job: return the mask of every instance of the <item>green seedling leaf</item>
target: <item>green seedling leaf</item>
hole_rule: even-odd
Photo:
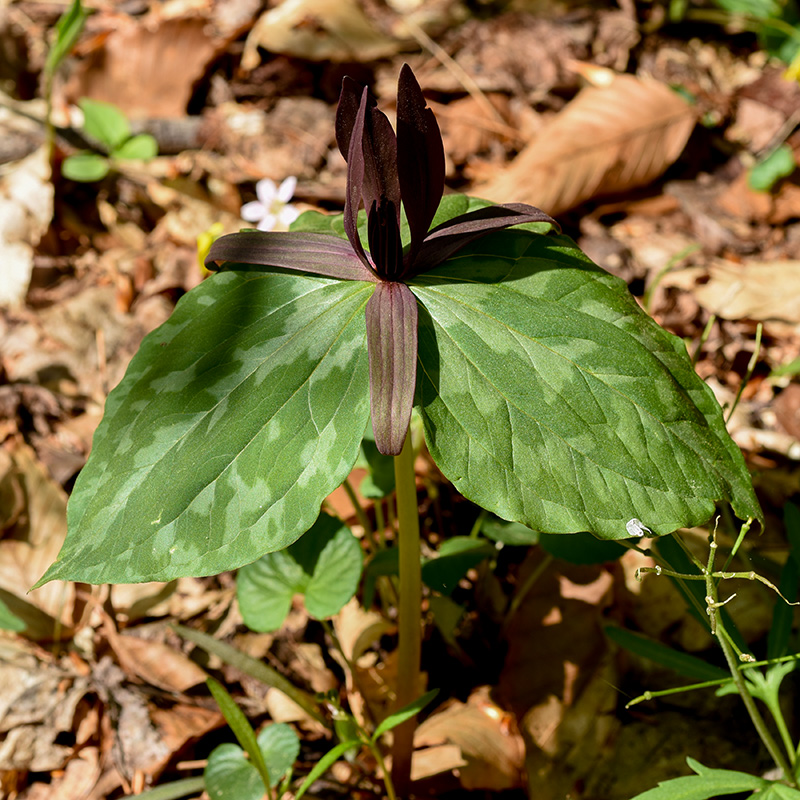
[[[361,452],[369,472],[361,482],[359,489],[363,497],[371,499],[380,499],[388,496],[395,490],[395,482],[394,461],[392,457],[381,454],[377,448],[374,438],[374,434],[370,424],[362,441]]]
[[[782,657],[788,653],[794,617],[794,609],[779,596],[774,601],[772,622],[768,636],[767,659]],[[792,602],[797,600],[800,587],[800,567],[794,557],[790,556],[782,569],[778,588],[780,592],[787,601]]]
[[[389,549],[379,551],[374,554],[368,563],[365,572],[363,595],[363,601],[365,608],[370,608],[374,597],[376,579],[381,576],[397,576],[399,571],[398,549],[394,547]]]
[[[769,375],[770,379],[778,378],[786,376],[792,376],[800,374],[800,356],[798,358],[777,367],[772,370]]]
[[[631,800],[710,800],[721,796],[754,790],[763,790],[771,784],[762,778],[731,770],[709,769],[693,759],[687,757],[687,762],[696,775],[680,777],[659,783],[658,787],[638,795]]]
[[[206,783],[204,777],[197,777],[195,778],[188,778],[172,782],[141,793],[134,796],[143,800],[177,800],[190,794],[195,795],[203,791],[206,787]]]
[[[429,598],[429,605],[436,625],[446,642],[452,646],[456,646],[456,632],[466,610],[465,606],[460,605],[446,595],[432,594]]]
[[[340,520],[323,513],[308,532],[285,550],[267,554],[257,561],[240,569],[237,581],[237,597],[244,622],[253,630],[263,632],[278,630],[290,609],[294,594],[304,595],[307,612],[314,618],[325,619],[335,615],[354,595],[360,579],[363,565],[363,556],[359,541]]]
[[[210,676],[205,682],[242,748],[231,745],[221,745],[222,752],[215,762],[215,766],[211,767],[211,757],[206,770],[206,779],[210,792],[209,774],[218,789],[224,788],[225,780],[217,784],[216,777],[222,772],[231,772],[236,766],[236,774],[242,776],[242,788],[254,782],[244,779],[244,774],[238,767],[238,761],[230,748],[240,751],[242,760],[259,779],[263,787],[269,788],[271,784],[270,775],[264,755],[260,748],[255,734],[247,718],[224,687]],[[250,762],[244,761],[243,749],[250,756]],[[226,796],[239,798],[245,795],[231,794]],[[229,774],[230,781],[234,782],[234,776]]]
[[[784,143],[776,149],[751,169],[748,176],[748,183],[751,189],[762,192],[769,192],[779,180],[792,174],[797,167],[792,148]]]
[[[15,632],[23,632],[27,626],[25,622],[11,611],[0,596],[0,629]]]
[[[481,526],[481,533],[491,540],[512,546],[528,546],[538,544],[540,536],[539,532],[535,531],[520,523],[505,521],[490,514]]]
[[[360,746],[361,742],[358,739],[340,743],[322,757],[312,769],[295,794],[295,800],[300,800],[315,781],[320,777],[337,761],[352,748]]]
[[[110,153],[118,149],[130,136],[130,128],[127,118],[114,104],[93,100],[89,98],[81,98],[78,103],[84,115],[84,129],[87,134],[107,147]]]
[[[71,630],[59,625],[55,618],[43,610],[24,599],[0,587],[0,629],[10,630],[23,633],[27,639],[39,642],[52,641],[58,632],[65,638],[71,637]]]
[[[450,595],[460,579],[471,569],[487,558],[492,558],[497,552],[492,545],[479,539],[467,537],[454,537],[445,541],[441,546],[437,557],[427,560],[422,567],[422,579],[426,585],[432,589],[445,595]]]
[[[780,783],[771,783],[764,791],[752,796],[758,800],[800,800],[800,791]]]
[[[429,451],[444,474],[463,495],[499,516],[548,533],[590,532],[603,539],[628,539],[627,524],[635,517],[659,536],[709,519],[719,501],[730,501],[739,517],[763,519],[741,453],[726,431],[720,407],[708,386],[694,372],[683,342],[662,329],[640,309],[622,281],[595,267],[566,236],[537,236],[510,230],[485,236],[429,272],[417,276],[410,285],[420,302],[419,359],[417,396]]]
[[[79,476],[68,507],[69,532],[58,559],[41,581],[58,577],[92,583],[166,580],[185,575],[212,575],[241,566],[290,545],[314,524],[324,498],[345,480],[356,458],[369,412],[367,355],[364,308],[374,285],[294,274],[242,270],[214,274],[181,299],[169,320],[146,338],[119,386],[110,394],[88,463]]]
[[[688,678],[700,681],[723,680],[730,677],[729,673],[698,658],[688,654],[677,651],[645,636],[614,626],[604,626],[604,632],[608,638],[621,647],[637,655],[655,662],[676,672]]]
[[[627,550],[624,546],[615,542],[600,540],[588,533],[576,533],[568,537],[551,534],[541,533],[539,540],[540,546],[549,554],[564,561],[574,564],[585,565],[606,563],[620,558]]]
[[[197,630],[176,624],[173,629],[181,636],[197,645],[207,652],[218,657],[223,661],[266,685],[277,689],[299,706],[310,716],[325,726],[329,724],[321,712],[319,706],[312,696],[295,686],[279,672],[261,660],[253,658],[229,645]]]
[[[139,134],[128,139],[112,151],[113,158],[124,160],[141,160],[146,161],[151,160],[157,156],[158,152],[158,145],[156,139],[149,134]]]
[[[68,179],[80,182],[92,182],[101,180],[109,173],[109,162],[103,155],[85,152],[67,157],[62,164],[62,174]]]
[[[56,23],[56,36],[47,57],[45,68],[46,73],[52,76],[56,71],[63,60],[72,48],[80,35],[90,12],[83,8],[80,0],[73,0],[72,4]]]
[[[380,723],[371,737],[373,742],[376,742],[380,736],[415,716],[436,697],[439,692],[438,688],[429,691],[410,704],[388,716]]]

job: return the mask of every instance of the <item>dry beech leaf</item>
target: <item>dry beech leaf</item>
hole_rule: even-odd
[[[208,66],[227,46],[227,40],[207,35],[208,21],[199,16],[187,18],[159,20],[154,28],[152,19],[117,21],[107,36],[98,37],[97,44],[79,64],[65,88],[67,98],[74,101],[81,96],[114,103],[130,118],[157,117],[170,118],[183,117],[195,86],[203,76]]]
[[[618,75],[608,87],[587,87],[542,129],[509,166],[494,179],[473,189],[476,195],[500,202],[524,202],[532,204],[551,214],[558,214],[596,196],[614,193],[647,184],[663,173],[680,155],[694,126],[695,118],[692,108],[678,95],[663,84],[626,75]]]
[[[664,285],[676,286],[690,290],[702,307],[726,319],[736,319],[747,318],[760,321],[775,320],[796,324],[800,322],[800,261],[783,261],[738,263],[720,260],[713,263],[708,270],[704,268],[689,268],[665,276]]]
[[[111,644],[126,672],[137,676],[149,684],[167,691],[183,692],[205,681],[206,673],[200,667],[183,654],[166,644],[161,642],[142,639],[133,635],[119,635],[111,638]]]
[[[14,471],[23,488],[27,504],[19,520],[20,532],[26,539],[6,539],[0,543],[0,587],[68,625],[70,621],[75,593],[74,584],[58,581],[29,593],[29,589],[56,556],[66,535],[66,496],[62,488],[50,478],[30,447],[24,444],[17,444],[11,449]]]

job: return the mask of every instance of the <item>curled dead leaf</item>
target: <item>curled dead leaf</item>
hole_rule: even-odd
[[[523,773],[525,754],[524,743],[513,722],[513,718],[491,701],[488,687],[482,687],[474,691],[466,703],[455,702],[443,711],[432,715],[419,726],[414,738],[415,747],[437,747],[447,743],[457,745],[466,764],[459,768],[459,778],[464,788],[498,791],[524,786]],[[415,763],[419,758],[421,767],[424,761],[424,751],[414,756]]]
[[[400,49],[401,43],[380,33],[371,23],[356,0],[285,0],[277,6],[268,10],[258,19],[247,38],[241,65],[246,70],[254,69],[262,61],[258,51],[259,46],[272,53],[281,53],[315,61],[370,61],[392,55]]]
[[[474,194],[501,202],[524,202],[532,204],[551,214],[557,214],[597,196],[610,194],[647,184],[663,173],[680,155],[694,126],[695,113],[688,103],[664,84],[619,74],[609,86],[585,88],[529,143],[507,168],[491,181],[475,187]]]

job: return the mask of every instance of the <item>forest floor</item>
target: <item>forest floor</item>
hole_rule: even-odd
[[[63,4],[12,0],[0,5],[0,405],[0,605],[8,612],[0,646],[0,798],[38,800],[110,799],[199,774],[215,745],[234,739],[203,681],[207,671],[225,683],[255,726],[269,720],[291,721],[302,740],[296,775],[303,776],[332,744],[329,731],[264,684],[179,636],[175,623],[208,633],[269,664],[310,693],[334,690],[354,708],[381,709],[391,692],[396,640],[393,618],[352,602],[331,623],[356,667],[330,656],[330,632],[296,603],[286,624],[272,634],[250,632],[241,622],[233,574],[149,584],[94,587],[56,582],[27,593],[55,558],[66,535],[66,498],[87,458],[104,403],[146,334],[166,320],[180,297],[203,281],[197,242],[247,226],[239,214],[262,180],[298,179],[289,203],[297,209],[342,210],[346,168],[334,142],[334,112],[343,75],[367,84],[391,116],[399,67],[410,63],[441,126],[447,158],[447,188],[500,202],[527,202],[546,210],[596,263],[620,278],[657,322],[686,341],[698,372],[732,414],[727,427],[744,454],[768,522],[762,535],[748,537],[742,552],[774,582],[789,553],[786,526],[799,525],[800,477],[800,83],[731,17],[670,22],[671,7],[628,0],[619,4],[403,2],[287,0],[266,11],[259,0],[99,1],[52,85],[52,115],[57,128],[52,159],[46,146],[43,74],[48,42]],[[428,687],[443,687],[417,734],[416,796],[625,800],[687,770],[686,755],[710,766],[763,773],[770,764],[735,697],[716,698],[712,690],[676,694],[624,708],[635,696],[689,682],[666,667],[613,645],[604,629],[615,624],[720,665],[712,639],[666,578],[635,579],[646,559],[633,551],[608,564],[576,564],[548,557],[539,547],[506,547],[467,573],[449,599],[457,621],[443,624],[437,599],[426,594],[423,661]],[[60,168],[82,136],[77,101],[84,97],[112,103],[158,142],[159,156],[144,162],[116,160],[106,178],[85,184],[67,179]],[[458,496],[423,452],[416,465],[426,553],[453,535],[469,535],[479,510]],[[776,596],[761,583],[741,581],[727,609],[755,654],[764,654]],[[382,797],[378,770],[366,752],[337,765],[311,789],[312,797]],[[371,551],[362,516],[342,489],[329,502]],[[372,527],[390,509],[357,495]],[[704,559],[708,530],[684,531],[686,541]],[[773,175],[761,162],[778,150],[791,160]]]

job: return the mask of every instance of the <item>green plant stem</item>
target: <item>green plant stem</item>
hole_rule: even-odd
[[[379,549],[385,549],[386,547],[385,531],[386,527],[386,522],[383,510],[383,498],[378,498],[374,504],[376,519],[376,544]]]
[[[713,563],[717,546],[713,532],[711,536],[708,564],[705,571],[706,584],[706,597],[712,632],[716,637],[722,650],[735,685],[756,730],[774,762],[783,773],[784,777],[793,787],[797,788],[797,783],[788,760],[775,741],[768,729],[747,686],[743,675],[738,668],[738,662],[726,635],[723,626],[716,613],[719,606],[717,591],[713,576]]]
[[[514,595],[510,603],[503,622],[502,631],[506,633],[511,621],[525,598],[539,579],[549,567],[555,559],[551,554],[546,554],[542,560],[533,570]]]
[[[404,708],[416,699],[421,657],[421,584],[420,531],[413,448],[409,431],[400,454],[394,458],[397,503],[399,566],[398,648],[396,709]],[[416,719],[412,718],[395,728],[392,752],[392,779],[395,789],[401,797],[407,796],[410,784],[411,762]]]
[[[755,368],[760,352],[762,333],[763,327],[762,323],[758,323],[753,354],[752,354],[747,366],[746,372],[740,384],[737,394],[725,420],[726,425],[729,423],[737,407],[744,390],[748,384]]]
[[[372,527],[366,513],[359,502],[357,495],[348,477],[343,483],[343,487],[349,498],[354,508],[358,520],[364,530],[364,534],[368,541],[371,540],[372,532]]]
[[[368,738],[367,743],[370,750],[377,762],[382,774],[387,795],[389,800],[397,800],[393,780],[387,768],[382,754],[378,745]]]

